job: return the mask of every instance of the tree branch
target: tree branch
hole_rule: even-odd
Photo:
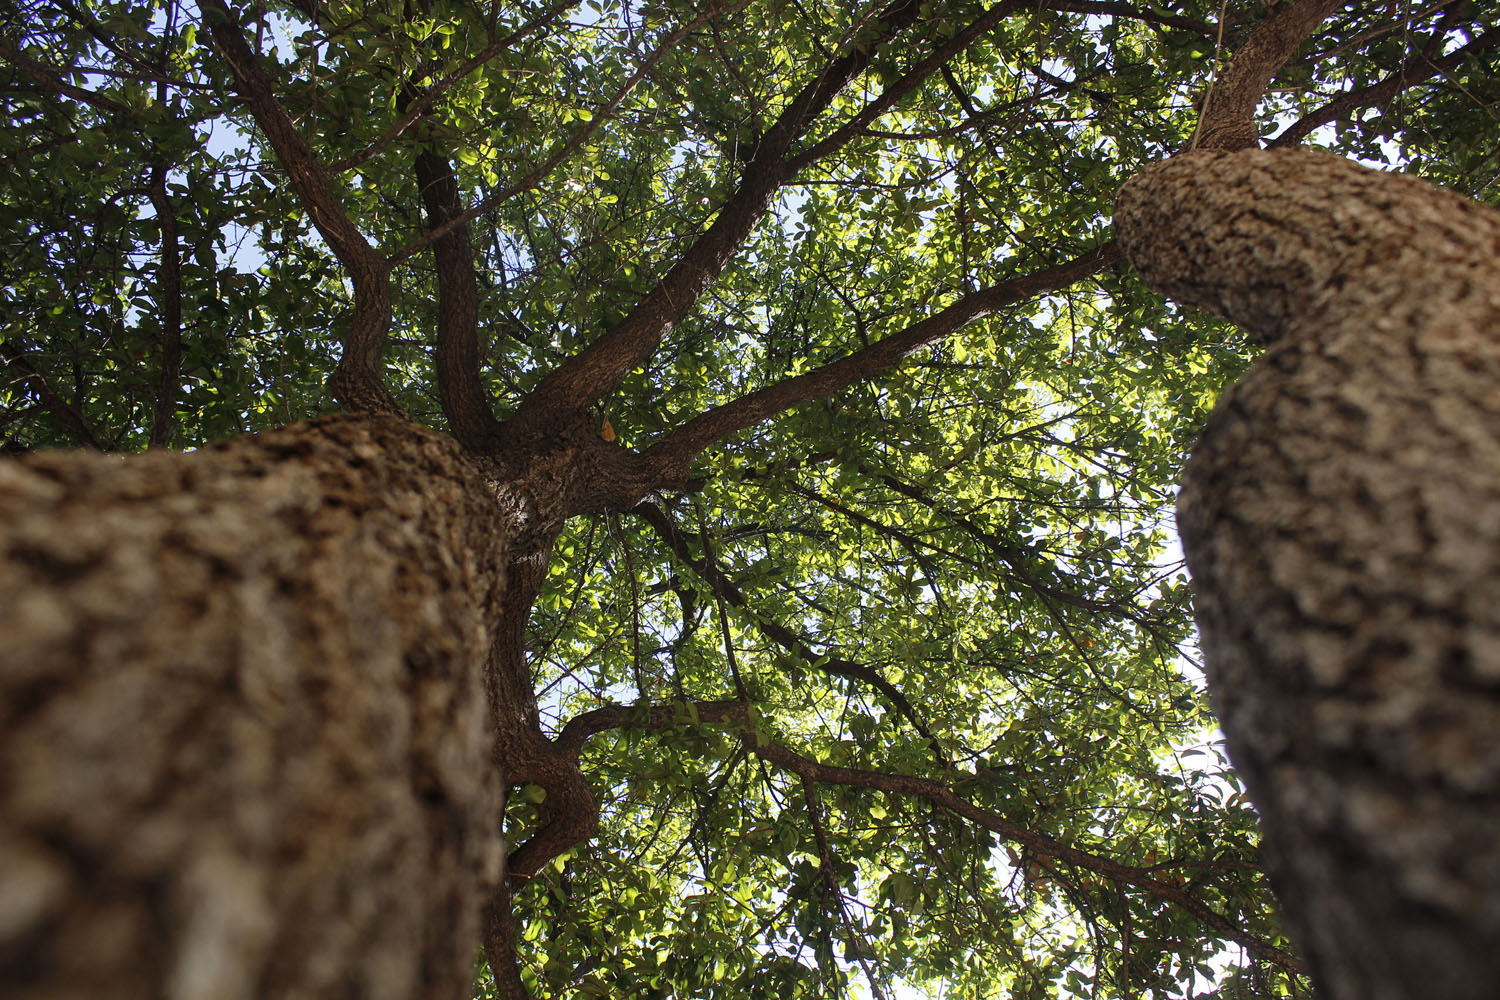
[[[660,507],[648,503],[640,505],[632,510],[650,525],[677,556],[701,577],[719,598],[751,614],[756,626],[765,636],[812,668],[828,674],[867,684],[880,692],[913,727],[916,731],[932,744],[940,763],[946,763],[936,737],[921,719],[905,694],[877,671],[867,665],[837,657],[818,654],[803,640],[783,626],[755,615],[745,594],[717,565],[704,544],[704,559],[695,559],[686,540]]]
[[[808,149],[790,158],[787,165],[789,172],[795,174],[808,165],[837,150],[862,133],[867,126],[891,109],[900,99],[914,90],[925,80],[1006,18],[1031,6],[1030,0],[1005,0],[990,9],[930,54],[895,82],[887,86],[851,119]]]
[[[158,300],[162,315],[161,370],[148,447],[164,447],[170,440],[174,423],[175,407],[181,372],[181,277],[178,220],[166,190],[167,167],[164,162],[152,166],[148,184],[148,194],[161,229],[161,257],[158,275]]]
[[[273,87],[233,16],[220,0],[202,0],[200,6],[204,21],[233,74],[236,87],[271,146],[314,225],[350,276],[355,300],[340,362],[328,383],[332,392],[349,410],[405,415],[383,382],[381,357],[391,322],[390,264],[372,247],[348,217],[324,169],[276,96]]]
[[[1195,18],[1156,11],[1126,3],[1109,0],[1048,0],[1041,6],[1054,11],[1130,18],[1144,23],[1178,28],[1212,38],[1217,34],[1217,26]],[[1226,23],[1236,23],[1236,19],[1231,16]]]
[[[721,207],[712,223],[622,322],[546,376],[521,404],[512,420],[518,427],[531,428],[546,424],[558,410],[581,410],[614,387],[639,362],[650,355],[723,270],[767,210],[774,195],[789,176],[787,152],[815,118],[870,61],[881,45],[915,21],[921,8],[920,0],[893,0],[876,16],[883,26],[880,35],[869,43],[855,42],[831,61],[798,93],[752,151],[737,190]]]
[[[53,71],[30,59],[9,43],[0,40],[0,56],[38,84],[55,93],[86,104],[109,114],[133,119],[139,114],[135,109],[92,91],[77,87],[62,80]]]
[[[1292,57],[1309,34],[1333,11],[1343,6],[1344,0],[1296,0],[1280,7],[1254,28],[1217,81],[1210,86],[1192,148],[1230,150],[1258,145],[1258,133],[1254,119],[1256,109],[1275,73]]]
[[[431,244],[438,287],[438,328],[434,363],[440,400],[454,437],[470,452],[493,452],[497,445],[500,425],[494,416],[480,378],[477,337],[478,299],[473,252],[466,225],[457,225]],[[462,212],[459,188],[449,160],[426,150],[417,156],[414,169],[432,230],[440,229]]]
[[[44,408],[56,418],[73,436],[81,445],[95,451],[105,450],[87,424],[80,413],[52,388],[47,381],[28,361],[19,345],[14,342],[0,343],[0,353],[15,370],[21,373],[22,379],[32,390]]]
[[[641,453],[644,461],[658,469],[663,480],[677,481],[687,477],[692,460],[706,448],[728,435],[810,400],[827,396],[894,366],[909,355],[944,338],[967,323],[1014,304],[1070,285],[1119,260],[1119,248],[1112,240],[1069,261],[965,295],[941,311],[867,347],[806,373],[788,378],[714,408],[669,431]]]
[[[690,722],[709,725],[733,722],[742,725],[750,724],[750,709],[746,702],[735,700],[716,700],[687,703],[623,705],[609,705],[586,712],[569,720],[553,744],[560,752],[577,756],[591,737],[605,731],[624,728],[659,730],[681,724],[685,719]]]
[[[591,112],[591,119],[570,137],[557,145],[552,154],[520,179],[436,227],[392,255],[393,264],[404,261],[430,243],[445,236],[457,226],[464,225],[520,193],[532,188],[587,141],[613,114],[624,100],[668,53],[699,24],[720,12],[724,0],[719,0],[695,18],[680,27],[653,51],[609,101]],[[751,0],[739,0],[731,12],[745,6]]]
[[[923,798],[939,808],[961,817],[1022,847],[1039,858],[1060,860],[1122,884],[1131,885],[1186,910],[1218,934],[1241,945],[1258,957],[1295,974],[1304,971],[1296,958],[1240,928],[1178,886],[1156,879],[1149,870],[1124,865],[1102,856],[1070,846],[1044,834],[1038,834],[966,800],[938,781],[905,775],[852,769],[824,764],[767,741],[759,733],[742,734],[745,747],[764,760],[812,782],[870,789]]]
[[[482,945],[498,996],[502,1000],[532,1000],[519,974],[518,936],[516,932],[512,890],[503,878],[484,908],[482,919]]]
[[[1380,105],[1414,84],[1422,82],[1437,74],[1453,70],[1472,54],[1500,44],[1500,28],[1492,28],[1476,36],[1466,45],[1438,58],[1429,58],[1424,54],[1414,55],[1399,68],[1376,83],[1344,94],[1302,117],[1265,145],[1270,148],[1294,145],[1322,126],[1345,117],[1357,109]]]

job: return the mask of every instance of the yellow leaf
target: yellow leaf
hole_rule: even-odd
[[[607,442],[612,442],[616,440],[616,434],[608,418],[604,417],[600,433],[601,438]]]

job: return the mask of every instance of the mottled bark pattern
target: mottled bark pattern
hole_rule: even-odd
[[[186,454],[156,453],[129,458],[59,454],[0,463],[0,983],[12,998],[467,997],[482,894],[499,874],[498,799],[482,673],[504,552],[485,484],[451,441],[393,418],[335,417]]]
[[[1178,519],[1195,586],[1210,687],[1230,745],[1264,820],[1278,890],[1290,923],[1328,996],[1342,1000],[1493,998],[1500,982],[1500,213],[1412,178],[1372,171],[1323,152],[1253,151],[1183,155],[1147,171],[1124,186],[1115,210],[1119,238],[1148,283],[1179,301],[1220,312],[1270,343],[1269,351],[1222,400],[1187,464]]]

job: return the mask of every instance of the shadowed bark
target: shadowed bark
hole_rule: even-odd
[[[44,455],[0,464],[0,902],[0,981],[14,998],[467,997],[482,894],[499,877],[498,798],[481,674],[503,549],[484,484],[450,440],[392,418],[332,418],[191,453],[135,456]]]
[[[1231,749],[1264,820],[1278,894],[1328,996],[1336,999],[1491,998],[1500,975],[1500,609],[1500,213],[1448,191],[1319,152],[1251,151],[1183,155],[1144,172],[1123,187],[1115,221],[1125,252],[1152,286],[1180,301],[1219,312],[1271,344],[1268,352],[1221,401],[1187,466],[1178,510],[1183,543],[1194,580],[1210,685]]]

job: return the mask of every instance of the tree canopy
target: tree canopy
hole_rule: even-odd
[[[577,761],[599,807],[598,829],[544,838],[565,789],[540,781],[513,789],[505,820],[513,871],[478,989],[482,995],[1110,997],[1278,996],[1307,989],[1264,880],[1254,813],[1219,751],[1196,667],[1188,591],[1169,520],[1180,463],[1213,402],[1254,353],[1232,325],[1166,304],[1120,263],[1108,220],[1116,190],[1136,170],[1193,145],[1233,58],[1287,7],[1256,2],[673,0],[649,3],[275,2],[231,13],[219,3],[36,0],[8,14],[0,39],[4,105],[0,420],[7,448],[186,449],[319,415],[362,394],[361,364],[378,372],[385,407],[500,454],[522,427],[567,444],[566,410],[652,484],[625,503],[610,466],[577,466],[596,481],[539,548],[545,573],[521,611],[532,708],[553,748]],[[1308,142],[1407,170],[1500,205],[1500,10],[1459,0],[1337,8],[1275,75],[1256,119],[1268,144]]]

